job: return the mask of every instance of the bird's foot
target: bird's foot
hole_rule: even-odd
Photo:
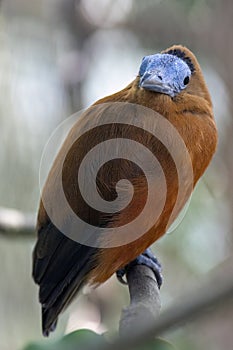
[[[144,265],[150,268],[154,272],[159,288],[161,287],[163,280],[163,278],[161,272],[162,270],[161,265],[157,259],[153,254],[151,250],[149,248],[145,250],[145,252],[140,255],[134,260],[124,267],[116,272],[117,279],[123,284],[127,284],[123,277],[125,276],[127,272],[132,266],[139,265]]]

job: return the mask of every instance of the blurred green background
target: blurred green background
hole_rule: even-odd
[[[0,206],[19,209],[24,212],[35,213],[38,207],[39,191],[38,173],[41,155],[45,144],[54,128],[73,113],[89,105],[99,98],[123,88],[136,76],[142,57],[148,54],[155,53],[176,43],[187,45],[197,56],[201,65],[212,96],[219,135],[218,151],[203,180],[199,183],[186,216],[173,234],[166,236],[155,245],[154,250],[163,264],[165,280],[161,293],[163,307],[174,301],[186,287],[199,284],[202,279],[224,261],[233,252],[233,189],[232,185],[233,165],[233,20],[233,2],[229,0],[219,1],[209,0],[97,0],[2,0],[0,7],[0,153]],[[31,278],[31,254],[35,239],[34,235],[30,238],[12,238],[0,234],[0,254],[1,268],[0,291],[0,350],[19,350],[29,342],[41,340],[40,309],[37,299],[37,290]],[[57,332],[51,338],[55,338],[79,328],[88,328],[100,333],[106,330],[113,332],[117,330],[121,308],[128,303],[128,290],[117,282],[115,276],[102,287],[91,293],[87,291],[77,300],[61,318]],[[182,350],[198,350],[202,349],[221,350],[231,350],[233,342],[233,304],[224,308],[167,334],[167,338]]]

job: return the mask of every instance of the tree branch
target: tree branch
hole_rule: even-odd
[[[0,207],[0,235],[12,238],[21,237],[19,238],[26,237],[32,237],[33,239],[33,235],[35,232],[35,215],[31,214],[25,214],[15,209],[3,208]]]
[[[225,266],[206,277],[199,288],[189,289],[177,300],[158,317],[160,306],[160,299],[158,287],[153,273],[147,266],[137,266],[133,267],[128,271],[127,278],[129,286],[130,296],[131,301],[129,307],[123,310],[120,325],[120,336],[111,344],[102,345],[101,350],[136,349],[141,345],[147,342],[152,338],[158,336],[172,328],[177,328],[183,323],[204,315],[208,311],[213,311],[217,307],[221,306],[233,299],[233,258],[229,258]],[[12,209],[0,208],[0,234],[10,238],[20,237],[32,237],[35,230],[35,222],[34,215],[30,214],[23,214],[22,212]],[[86,348],[90,350],[98,350],[99,346]]]
[[[174,301],[172,306],[168,307],[161,315],[157,321],[145,326],[141,321],[134,331],[131,327],[131,331],[125,332],[125,336],[117,338],[112,344],[101,345],[101,350],[116,350],[123,349],[132,350],[140,349],[140,346],[144,345],[152,338],[159,336],[163,333],[178,327],[183,323],[205,315],[207,311],[211,312],[215,311],[217,307],[221,306],[228,302],[233,300],[233,258],[230,258],[224,267],[206,277],[199,288],[189,288],[178,300]],[[90,346],[85,350],[96,350],[100,349],[100,346]],[[133,287],[136,292],[136,285]]]
[[[126,308],[122,310],[122,314],[120,322],[119,333],[121,337],[127,337],[130,331],[137,332],[137,328],[140,327],[141,329],[141,325],[148,326],[155,323],[158,317],[161,306],[159,289],[154,273],[151,269],[146,266],[142,265],[136,265],[131,267],[127,274],[127,280],[129,288],[130,298],[130,305]]]

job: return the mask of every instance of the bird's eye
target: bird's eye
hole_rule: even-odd
[[[189,76],[186,76],[183,82],[184,85],[187,85],[188,84],[190,79]]]

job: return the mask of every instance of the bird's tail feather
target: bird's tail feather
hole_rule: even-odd
[[[80,275],[75,278],[67,285],[65,287],[63,291],[59,296],[53,305],[49,306],[51,307],[42,306],[42,331],[44,336],[49,336],[50,332],[54,331],[56,328],[58,317],[58,316],[70,303],[77,294],[81,288],[84,282],[84,278],[82,282],[80,282],[80,281]]]

